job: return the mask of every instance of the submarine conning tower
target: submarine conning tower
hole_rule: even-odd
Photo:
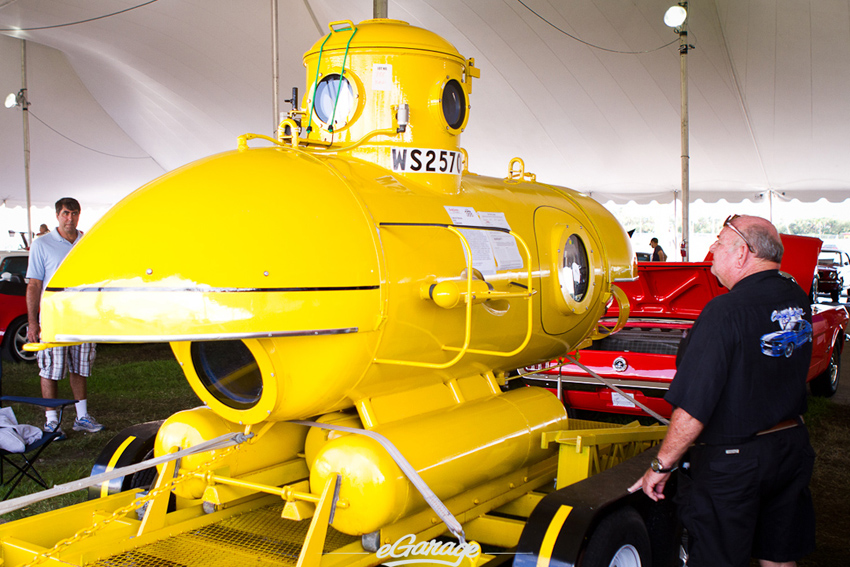
[[[454,193],[459,192],[464,163],[459,137],[469,120],[471,81],[480,74],[472,59],[466,59],[447,41],[434,33],[399,20],[377,19],[364,21],[356,25],[349,21],[329,23],[330,33],[318,41],[304,56],[307,78],[307,89],[302,108],[294,113],[300,116],[302,131],[308,142],[343,148],[339,152],[377,164],[397,174],[441,192]]]

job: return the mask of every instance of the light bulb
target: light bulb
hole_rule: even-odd
[[[17,96],[15,93],[11,93],[6,97],[5,102],[6,109],[7,108],[11,108],[17,105]]]
[[[687,17],[687,12],[684,7],[678,5],[674,5],[667,10],[664,17],[664,22],[668,27],[675,28],[681,26]]]

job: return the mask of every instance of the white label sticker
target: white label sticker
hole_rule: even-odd
[[[399,148],[391,147],[392,171],[406,173],[410,172],[421,173],[462,174],[462,153],[458,151],[420,148]]]
[[[483,274],[495,274],[497,270],[495,256],[486,232],[479,230],[460,230],[470,245],[473,263],[473,267],[477,269]],[[461,226],[483,226],[482,221],[474,208],[466,207],[444,206],[454,225]]]
[[[628,407],[632,408],[636,407],[634,403],[628,398],[622,395],[617,392],[612,392],[611,396],[613,405],[617,407]]]
[[[392,80],[392,64],[373,64],[372,81],[372,91],[388,91],[392,90],[393,83]]]

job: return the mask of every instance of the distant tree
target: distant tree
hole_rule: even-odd
[[[713,234],[717,232],[717,228],[720,223],[718,220],[710,217],[701,217],[692,223],[692,229],[694,233],[705,234]]]
[[[779,223],[777,227],[780,232],[797,235],[806,235],[830,237],[838,237],[841,233],[850,231],[850,221],[827,218],[819,218],[815,219],[799,219],[785,223]]]

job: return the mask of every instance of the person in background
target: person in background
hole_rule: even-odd
[[[77,229],[81,208],[79,202],[72,198],[63,198],[56,202],[55,207],[58,227],[43,237],[35,239],[30,250],[27,274],[28,282],[26,296],[28,315],[28,341],[34,343],[40,341],[40,329],[39,308],[43,290],[69,251],[82,238],[83,233]],[[77,416],[73,425],[74,431],[96,432],[104,428],[88,414],[87,401],[87,381],[95,356],[95,345],[91,343],[70,346],[49,348],[39,351],[37,357],[40,370],[42,397],[55,400],[58,392],[58,383],[68,372],[72,392],[76,403]],[[58,415],[56,410],[46,410],[45,432],[53,432],[59,428]]]
[[[42,223],[39,228],[39,232],[34,236],[38,237],[48,233],[49,229],[47,225],[43,223]]]
[[[667,261],[667,255],[663,250],[658,243],[658,238],[653,237],[650,242],[650,246],[653,250],[651,261],[656,262],[663,262]]]
[[[681,522],[688,532],[689,567],[747,567],[754,556],[762,566],[789,567],[815,549],[815,515],[809,486],[815,457],[802,416],[807,407],[806,379],[811,355],[811,307],[807,295],[794,280],[778,272],[784,250],[777,230],[768,220],[758,217],[733,215],[728,217],[711,249],[713,256],[711,271],[729,292],[711,299],[680,346],[677,357],[677,372],[664,399],[675,407],[666,436],[650,469],[629,490],[641,490],[654,501],[663,499],[665,485],[680,461],[689,465],[679,473],[676,501]]]

